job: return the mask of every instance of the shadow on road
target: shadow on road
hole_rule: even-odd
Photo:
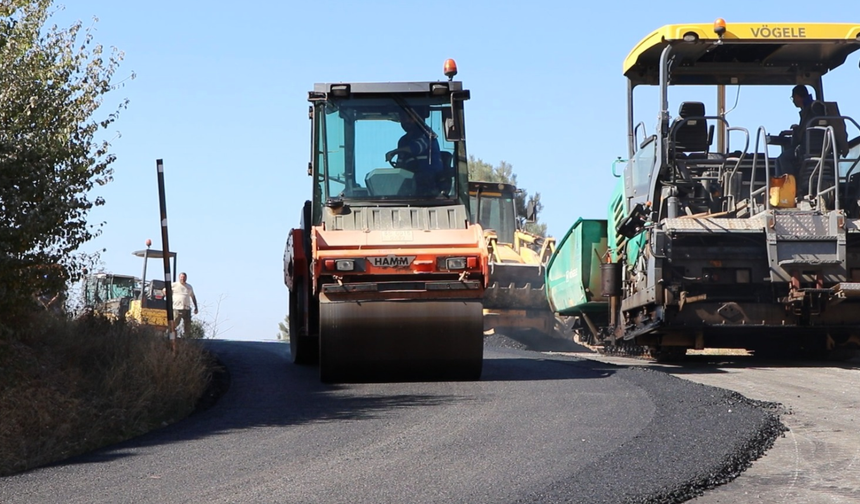
[[[601,356],[597,354],[576,353],[574,356],[593,359],[616,366],[642,367],[662,371],[669,371],[676,374],[717,374],[729,372],[733,369],[778,368],[795,368],[799,369],[810,368],[832,368],[850,370],[860,370],[860,358],[855,358],[845,361],[814,360],[807,358],[773,358],[757,357],[753,355],[688,355],[682,361],[667,363],[662,363],[646,358],[636,358],[628,357],[622,358]]]
[[[486,349],[482,380],[470,382],[380,383],[333,385],[320,383],[317,367],[290,364],[289,345],[283,343],[205,340],[205,344],[216,354],[224,369],[220,377],[223,395],[213,400],[207,409],[197,412],[175,424],[114,446],[60,462],[55,465],[103,463],[136,455],[141,447],[155,446],[219,435],[229,431],[268,426],[285,426],[324,422],[358,421],[394,415],[399,410],[413,408],[430,408],[458,402],[485,400],[480,397],[493,393],[491,383],[545,380],[585,380],[605,378],[614,373],[613,367],[599,362],[564,356],[550,357],[543,354],[512,349]]]
[[[203,440],[215,450],[224,445],[224,457],[229,457],[230,440],[220,438],[239,432],[257,446],[268,443],[273,435],[282,443],[295,443],[312,456],[315,446],[311,433],[346,435],[379,425],[393,425],[428,414],[437,417],[468,414],[473,407],[504,414],[506,403],[517,394],[533,394],[534,403],[563,397],[577,407],[613,413],[592,418],[590,425],[597,427],[609,417],[623,429],[635,428],[633,435],[607,453],[599,451],[584,466],[546,488],[531,489],[521,502],[562,502],[574,495],[583,496],[578,502],[620,502],[611,497],[628,496],[630,502],[681,502],[732,479],[764,453],[784,430],[776,414],[760,402],[748,400],[736,393],[702,385],[634,366],[619,366],[568,355],[553,355],[514,348],[485,346],[484,373],[481,381],[464,382],[382,383],[327,385],[319,381],[317,368],[290,364],[288,345],[274,342],[204,341],[229,371],[230,385],[214,406],[171,426],[115,446],[55,465],[95,464],[150,455],[154,452],[180,458],[201,448],[189,442]],[[589,418],[585,411],[558,409],[581,419]],[[637,397],[640,408],[616,407]],[[375,424],[349,425],[369,419],[379,420]],[[427,408],[442,408],[441,414]],[[647,473],[645,478],[630,477]]]

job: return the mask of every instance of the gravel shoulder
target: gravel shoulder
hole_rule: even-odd
[[[780,417],[787,430],[763,456],[731,483],[713,489],[691,501],[700,504],[751,502],[765,504],[781,504],[787,502],[800,502],[812,504],[860,502],[860,368],[860,359],[839,363],[765,360],[735,355],[706,355],[690,357],[681,365],[664,365],[630,358],[601,356],[586,352],[573,355],[618,366],[646,368],[671,374],[689,381],[733,391],[751,399],[779,403],[781,412]]]

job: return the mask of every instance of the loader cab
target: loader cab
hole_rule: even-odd
[[[468,206],[467,182],[468,174],[464,129],[463,102],[469,98],[469,92],[457,81],[434,82],[317,84],[309,96],[312,127],[312,149],[309,173],[313,178],[312,220],[316,224],[320,223],[323,204],[335,209],[342,208],[384,206],[439,206],[457,204]]]
[[[122,318],[128,310],[130,301],[134,298],[140,287],[140,280],[132,276],[102,273],[84,276],[83,289],[85,310],[114,319]]]
[[[157,268],[163,265],[164,255],[163,251],[149,248],[149,242],[146,249],[134,251],[133,255],[142,259],[143,266],[142,271],[141,289],[136,292],[135,302],[138,306],[134,309],[142,309],[167,310],[167,302],[164,293],[164,289],[167,285],[162,274],[161,279],[157,278],[159,269]],[[168,259],[172,264],[171,270],[172,274],[172,282],[176,282],[177,270],[177,256],[176,252],[168,252]],[[156,270],[148,270],[151,261],[154,261]],[[152,272],[156,272],[154,276]]]
[[[516,187],[509,184],[486,182],[473,182],[469,182],[470,203],[472,210],[472,222],[480,224],[484,231],[492,230],[498,238],[499,242],[511,244],[515,242],[517,227],[516,200]]]

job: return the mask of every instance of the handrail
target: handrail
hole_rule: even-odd
[[[755,175],[758,164],[758,157],[761,137],[764,136],[765,140],[765,145],[767,145],[767,133],[764,126],[760,126],[757,130],[756,137],[755,148],[753,156],[753,163],[751,172],[750,193],[749,206],[751,210],[751,215],[756,214],[753,210],[755,207],[755,197],[760,194],[764,194],[764,200],[765,210],[771,210],[769,194],[770,194],[770,171],[769,158],[766,151],[764,157],[765,181],[763,187],[756,191],[755,184],[756,179]]]
[[[619,155],[615,161],[613,161],[611,171],[612,175],[616,178],[620,178],[621,175],[617,174],[616,171],[616,165],[619,163],[623,162],[627,162],[630,160],[626,159],[622,159]]]
[[[745,158],[748,151],[750,140],[749,130],[742,127],[730,127],[726,129],[727,134],[726,137],[726,160],[729,161],[728,153],[732,152],[731,149],[731,136],[729,133],[733,131],[740,131],[744,133],[745,137],[745,144],[740,156],[736,159],[734,166],[731,170],[726,172],[725,185],[725,193],[728,200],[727,203],[726,209],[734,208],[735,204],[735,195],[730,192],[731,184],[742,162]]]
[[[646,131],[645,132],[646,126],[644,121],[640,121],[634,128],[633,133],[633,142],[634,154],[639,148],[639,144],[638,140],[637,133],[641,128],[643,132],[643,143],[645,138],[647,138]]]
[[[843,182],[844,192],[844,197],[848,199],[848,192],[850,187],[849,182],[852,175],[854,171],[860,164],[860,157],[849,157],[847,156],[840,159],[839,162],[840,164],[845,163],[851,163],[849,168],[846,171],[844,176],[839,175]],[[840,171],[837,169],[837,173]]]
[[[817,198],[818,206],[823,207],[824,202],[823,197],[830,193],[834,193],[834,210],[840,210],[839,191],[839,186],[838,161],[839,154],[836,148],[835,133],[834,129],[832,125],[825,126],[811,126],[806,128],[807,132],[811,130],[822,130],[824,134],[822,141],[821,156],[809,156],[808,159],[816,161],[815,167],[810,174],[807,187],[812,188],[813,177],[817,176],[814,197]],[[823,191],[824,176],[828,154],[832,155],[833,185]],[[807,135],[807,150],[809,146],[808,135]],[[810,190],[808,196],[812,197],[812,193]]]

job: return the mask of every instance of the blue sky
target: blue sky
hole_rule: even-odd
[[[104,99],[110,108],[127,97],[130,105],[105,134],[113,140],[115,181],[94,191],[108,202],[91,214],[91,221],[105,221],[104,234],[83,248],[88,251],[107,249],[101,255],[104,269],[115,273],[140,274],[142,264],[131,252],[143,248],[147,237],[160,249],[160,236],[155,161],[164,158],[170,243],[201,304],[201,317],[216,328],[218,338],[254,340],[274,338],[288,310],[282,259],[287,232],[298,224],[302,202],[310,196],[307,94],[315,82],[422,80],[441,79],[444,59],[455,58],[461,79],[473,94],[466,111],[469,153],[494,165],[503,160],[512,164],[521,187],[541,194],[549,233],[560,238],[578,217],[604,218],[607,199],[615,183],[609,169],[616,156],[626,157],[626,84],[621,72],[623,59],[640,39],[663,24],[691,22],[709,23],[719,16],[730,22],[860,22],[859,2],[798,2],[718,2],[663,1],[658,4],[624,1],[605,2],[375,1],[284,2],[251,0],[241,3],[190,1],[119,2],[112,0],[81,0],[68,4],[50,20],[63,27],[79,19],[89,24],[95,15],[95,41],[126,53],[115,80],[119,81],[133,73],[137,76]],[[798,118],[785,89],[775,96],[742,90],[731,124],[782,130]],[[827,88],[828,99],[838,100],[843,113],[860,117],[856,53]],[[656,121],[656,100],[641,101],[642,119],[651,130]],[[730,106],[738,93],[728,90]],[[749,115],[752,103],[759,116]]]

